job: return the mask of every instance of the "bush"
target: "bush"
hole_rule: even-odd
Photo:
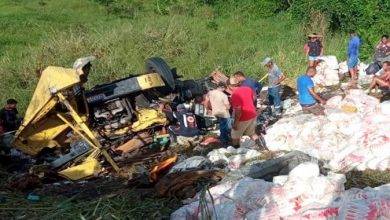
[[[320,11],[325,15],[329,23],[330,30],[334,32],[337,31],[347,32],[355,29],[363,39],[361,58],[364,59],[371,57],[373,49],[382,34],[387,31],[390,24],[389,18],[390,14],[390,5],[389,1],[383,0],[295,0],[292,4],[290,11],[294,18],[298,20],[310,23],[312,19],[311,15],[313,11]]]
[[[241,16],[258,18],[259,17],[269,17],[280,11],[287,9],[289,5],[287,0],[283,1],[265,0],[242,0],[238,1],[234,0],[94,0],[97,2],[106,6],[109,12],[125,17],[133,17],[135,11],[137,11],[142,8],[156,13],[165,15],[168,14],[180,14],[193,15],[194,9],[203,6],[212,6],[220,16],[230,16],[236,14],[240,14]]]
[[[252,18],[259,18],[270,17],[281,11],[285,10],[288,6],[287,1],[283,1],[281,0],[277,1],[273,0],[242,0],[238,1],[234,0],[216,0],[212,1],[203,1],[209,4],[212,2],[212,4],[220,15],[228,16],[234,14],[238,14],[241,16]]]

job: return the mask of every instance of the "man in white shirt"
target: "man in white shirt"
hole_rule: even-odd
[[[206,106],[213,116],[217,117],[219,123],[220,129],[220,139],[223,144],[227,145],[230,141],[230,132],[231,128],[230,121],[230,114],[229,112],[230,108],[230,104],[228,98],[228,97],[224,92],[225,88],[226,90],[226,85],[223,83],[219,83],[216,89],[209,91],[206,96]]]

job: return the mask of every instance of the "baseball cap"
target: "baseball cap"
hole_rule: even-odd
[[[87,57],[80,58],[75,61],[73,65],[73,69],[77,69],[82,68],[87,64],[91,62],[97,58],[94,56],[89,56]]]
[[[264,66],[265,65],[272,61],[272,60],[270,57],[266,57],[262,62],[261,64]]]

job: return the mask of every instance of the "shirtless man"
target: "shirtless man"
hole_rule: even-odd
[[[377,87],[388,89],[390,89],[390,61],[385,61],[383,64],[383,74],[379,76],[374,76],[374,78],[373,78],[369,88],[366,91],[367,94],[370,94],[372,90],[373,89]]]

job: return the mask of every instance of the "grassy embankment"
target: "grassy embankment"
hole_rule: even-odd
[[[304,70],[306,63],[302,51],[306,31],[298,24],[292,22],[288,15],[279,15],[265,19],[245,18],[239,14],[219,17],[210,6],[195,7],[193,15],[172,11],[168,14],[161,14],[154,11],[138,11],[133,18],[121,18],[107,12],[105,7],[92,1],[72,0],[0,0],[0,92],[1,104],[8,98],[13,97],[19,100],[23,111],[26,107],[37,82],[37,72],[49,65],[70,67],[76,58],[92,54],[99,57],[94,66],[88,86],[122,77],[132,73],[142,72],[144,59],[153,56],[160,56],[166,59],[172,67],[177,67],[179,72],[187,78],[195,78],[205,76],[215,68],[219,67],[228,74],[240,69],[259,80],[266,70],[258,65],[265,56],[272,56],[282,69],[292,79]],[[168,217],[170,210],[169,201],[164,199],[143,199],[143,203],[137,202],[142,198],[129,191],[118,196],[89,200],[80,200],[76,197],[69,199],[61,197],[42,197],[38,203],[27,202],[25,195],[6,193],[7,202],[0,205],[0,216],[5,219],[9,218],[28,219],[75,219],[80,218],[95,219],[100,217],[110,219],[130,217],[138,219]],[[326,54],[332,54],[344,59],[346,37],[336,35],[327,37],[325,42]],[[2,180],[8,179],[8,174],[1,173]]]
[[[280,15],[266,19],[242,17],[238,14],[219,17],[211,6],[201,6],[195,9],[192,16],[173,11],[166,15],[151,10],[139,11],[131,18],[121,18],[107,12],[104,7],[92,1],[70,0],[17,0],[0,0],[0,77],[0,102],[12,96],[20,101],[22,111],[26,107],[37,82],[37,72],[49,65],[71,67],[74,60],[79,57],[94,54],[99,57],[94,66],[88,86],[111,80],[142,71],[144,59],[153,56],[160,56],[166,59],[172,67],[177,67],[179,72],[187,78],[193,78],[205,76],[217,66],[228,74],[240,69],[259,80],[266,70],[258,65],[265,56],[272,56],[282,69],[292,78],[302,72],[305,67],[305,59],[302,52],[305,32],[301,26],[291,21],[288,15]],[[343,59],[346,38],[339,36],[328,36],[325,42],[327,54],[334,54]]]

